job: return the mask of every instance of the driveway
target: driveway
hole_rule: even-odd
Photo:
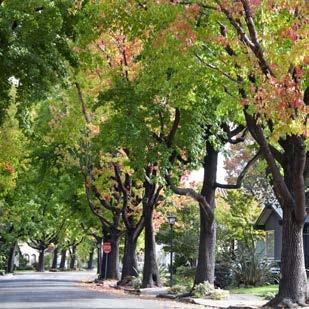
[[[168,308],[195,308],[195,306],[168,301],[163,301],[148,299],[140,299],[136,297],[126,296],[121,296],[89,290],[80,286],[80,281],[93,280],[95,277],[95,273],[83,272],[75,272],[51,273],[47,272],[45,273],[18,273],[13,276],[7,277],[8,276],[0,277],[0,308],[4,309],[8,308],[12,309],[45,308],[72,308],[76,309],[93,308],[137,308],[155,309]]]

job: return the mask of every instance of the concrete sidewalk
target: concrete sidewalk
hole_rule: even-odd
[[[263,298],[257,296],[245,294],[230,294],[229,298],[225,300],[219,300],[203,299],[197,298],[199,299],[194,299],[195,303],[198,304],[203,305],[210,308],[227,308],[231,307],[238,308],[246,307],[255,308],[261,308],[268,301]]]
[[[203,298],[198,298],[188,297],[177,299],[181,302],[186,302],[194,304],[202,305],[208,308],[227,308],[231,307],[238,308],[259,308],[263,306],[268,301],[263,298],[254,295],[242,294],[230,294],[229,298],[225,300],[215,300]],[[168,290],[167,286],[162,288],[156,288],[140,289],[140,293],[139,295],[143,296],[154,297],[158,297],[163,296],[161,297],[168,296],[165,298],[169,298]]]

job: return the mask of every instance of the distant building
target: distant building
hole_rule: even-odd
[[[255,228],[263,230],[266,232],[266,237],[265,241],[260,241],[258,244],[258,250],[263,252],[265,257],[277,261],[281,261],[282,239],[282,222],[283,216],[281,207],[273,204],[267,204],[262,211],[260,215],[255,224]],[[306,269],[309,269],[309,216],[306,217],[303,233],[305,262]]]
[[[27,265],[32,265],[38,262],[39,255],[38,251],[32,248],[26,243],[20,243],[19,245],[20,253],[23,257],[23,258],[27,260]],[[19,266],[19,254],[17,254],[17,256],[15,260],[15,265],[18,266]]]

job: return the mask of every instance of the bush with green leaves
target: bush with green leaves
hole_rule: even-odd
[[[238,285],[253,286],[257,286],[265,284],[270,283],[271,279],[273,276],[270,271],[270,267],[269,263],[261,258],[261,256],[254,251],[247,248],[240,248],[235,251],[235,259],[232,268],[234,280],[235,285],[240,286]]]
[[[233,281],[233,273],[231,265],[231,259],[223,261],[222,260],[217,262],[215,266],[215,286],[221,288],[226,288],[232,285]]]
[[[228,290],[224,290],[219,288],[215,289],[214,289],[209,292],[208,296],[210,299],[217,300],[223,300],[228,298],[229,296],[229,292]]]
[[[183,294],[189,292],[189,291],[187,286],[179,285],[175,285],[172,287],[170,287],[168,291],[169,293],[178,295],[179,294]]]
[[[20,254],[19,257],[19,263],[18,270],[26,270],[26,269],[28,265],[28,261],[24,256]]]
[[[5,269],[6,263],[6,257],[5,255],[0,253],[0,271]]]
[[[199,298],[205,298],[203,297],[208,296],[211,291],[214,290],[214,286],[207,281],[204,282],[199,284],[194,287],[194,295]]]
[[[134,289],[138,289],[141,288],[142,284],[142,274],[140,273],[138,273],[138,276],[134,277],[133,277],[132,281],[132,285]]]
[[[269,300],[273,299],[276,295],[276,293],[272,292],[268,292],[264,295],[263,296],[264,298],[268,300]]]
[[[198,298],[205,298],[205,297],[216,300],[219,300],[228,298],[229,294],[229,291],[220,289],[221,288],[215,289],[214,285],[211,284],[207,281],[204,282],[199,284],[194,288],[194,296]]]
[[[199,212],[198,208],[195,203],[189,202],[185,202],[185,207],[181,207],[177,208],[175,214],[177,218],[177,225],[174,226],[173,233],[173,245],[174,259],[173,268],[178,269],[179,266],[190,265],[192,268],[196,263],[198,251],[199,230],[195,227],[199,225]],[[160,229],[156,236],[156,239],[159,244],[163,244],[163,249],[166,253],[170,253],[170,239],[171,235],[170,228],[169,224],[165,223],[160,226]]]
[[[165,286],[169,284],[170,277],[170,273],[166,268],[164,265],[159,265],[159,267],[160,279],[163,286]]]

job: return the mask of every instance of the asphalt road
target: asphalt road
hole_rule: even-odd
[[[81,286],[80,282],[84,280],[89,280],[94,279],[95,273],[72,272],[58,273],[45,273],[19,273],[10,277],[5,276],[0,278],[0,309],[6,309],[51,308],[72,308],[76,309],[93,308],[137,308],[155,309],[172,308],[190,308],[190,305],[182,305],[181,303],[144,299],[128,296],[116,296],[111,294],[90,290]]]

